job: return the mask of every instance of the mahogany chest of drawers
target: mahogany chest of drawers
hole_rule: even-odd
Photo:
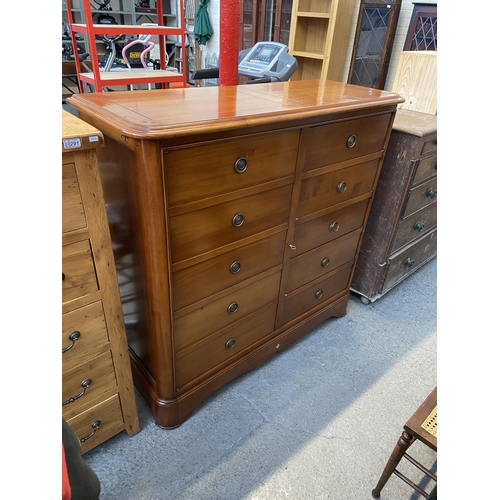
[[[136,384],[148,402],[158,426],[171,429],[183,423],[203,399],[229,381],[268,360],[325,319],[344,315],[350,294],[350,281],[397,106],[403,100],[400,95],[328,81],[300,81],[284,83],[77,95],[68,99],[83,119],[103,131],[107,144],[98,153],[120,284],[127,334]]]
[[[108,225],[97,163],[96,149],[103,146],[103,134],[63,109],[62,116],[62,415],[80,440],[83,454],[124,429],[131,435],[140,431],[121,304]]]
[[[366,304],[382,296],[437,255],[437,116],[414,111],[398,109],[367,225],[351,286],[352,291],[360,295],[362,302]]]

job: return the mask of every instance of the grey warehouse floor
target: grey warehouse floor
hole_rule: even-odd
[[[327,320],[267,363],[225,386],[202,403],[185,423],[175,430],[163,430],[156,425],[144,400],[136,392],[141,431],[131,438],[124,431],[83,456],[101,480],[101,500],[321,500],[368,500],[405,423],[437,383],[437,257],[415,273],[385,296],[368,305],[363,305],[358,297],[352,296],[345,317]],[[393,474],[382,491],[381,500],[416,500],[423,498]],[[437,470],[437,455],[417,441],[410,449],[411,454],[431,470]],[[427,491],[432,490],[433,483],[404,459],[399,468]]]

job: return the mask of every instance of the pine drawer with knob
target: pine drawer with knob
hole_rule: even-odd
[[[107,217],[104,202],[97,161],[97,148],[105,147],[102,133],[63,109],[62,120],[62,347],[62,415],[80,440],[82,453],[88,451],[119,432],[126,430],[130,436],[140,431],[123,318]]]
[[[437,116],[413,111],[399,109],[395,118],[387,151],[385,157],[350,289],[360,296],[364,304],[378,299],[437,255]]]

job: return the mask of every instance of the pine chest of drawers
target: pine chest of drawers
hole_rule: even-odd
[[[437,255],[437,115],[399,109],[396,115],[388,147],[362,244],[351,286],[352,291],[360,295],[362,302],[367,303],[378,299]]]
[[[158,426],[172,428],[184,422],[203,399],[231,380],[268,360],[325,319],[345,315],[353,270],[397,105],[404,100],[395,94],[333,82],[301,81],[284,83],[77,95],[68,100],[86,121],[103,131],[107,145],[98,152],[122,296],[127,333],[136,385],[148,401]]]
[[[63,109],[62,116],[62,415],[80,440],[83,454],[124,429],[131,436],[139,431],[139,427],[132,376],[111,242],[97,163],[96,149],[103,145],[102,133]]]

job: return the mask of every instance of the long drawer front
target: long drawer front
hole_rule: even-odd
[[[288,222],[292,188],[292,183],[281,187],[206,208],[175,216],[170,219],[171,245],[172,258],[174,263],[208,252],[214,249],[240,240]]]
[[[291,259],[288,273],[286,290],[289,292],[327,273],[345,263],[353,260],[356,252],[359,240],[361,228],[338,239],[323,245]]]
[[[62,301],[63,303],[83,296],[90,293],[98,291],[98,285],[94,267],[94,263],[89,241],[85,240],[79,242],[73,243],[62,247]]]
[[[173,295],[174,311],[176,311],[226,289],[258,274],[281,264],[283,256],[286,232],[282,231],[276,234],[194,265],[180,270],[173,273]]]
[[[87,222],[81,197],[79,184],[74,163],[62,164],[62,233],[84,228],[87,226]]]
[[[404,250],[390,257],[388,263],[388,268],[385,280],[381,291],[388,289],[402,280],[417,269],[431,258],[437,254],[437,228]]]
[[[62,414],[64,418],[71,416],[80,411],[82,407],[87,406],[102,397],[105,393],[114,389],[117,385],[113,362],[111,352],[108,351],[91,360],[62,373]]]
[[[306,171],[376,152],[382,151],[389,122],[391,118],[391,113],[349,120],[327,125],[319,126],[309,130],[313,135],[313,140],[308,141],[307,150],[307,159],[304,169]]]
[[[245,349],[272,332],[274,328],[277,301],[245,317],[230,327],[216,333],[178,353],[176,357],[176,386],[180,388],[198,377],[224,363],[230,361]]]
[[[403,218],[407,217],[419,210],[437,201],[437,177],[435,177],[422,184],[411,189],[409,193],[403,215]]]
[[[124,424],[119,396],[120,395],[116,394],[74,417],[67,420],[68,424],[79,439],[81,444],[82,454],[104,442],[124,429]]]
[[[377,171],[379,159],[377,159],[334,171],[325,174],[307,178],[302,181],[301,187],[300,198],[297,211],[297,218],[307,214],[331,207],[336,204],[347,201],[358,196],[371,192]]]
[[[391,248],[389,252],[391,254],[413,241],[422,236],[428,231],[436,227],[437,225],[437,202],[432,204],[404,219],[399,221]]]
[[[344,290],[348,291],[348,283],[353,263],[349,262],[330,273],[296,290],[285,295],[284,304],[284,309],[281,318],[282,325],[305,312],[325,302]]]
[[[223,295],[208,303],[203,303],[196,309],[174,319],[174,339],[175,351],[178,352],[219,330],[230,325],[270,303],[277,300],[281,274],[280,270],[255,281],[253,280],[246,286],[240,287],[236,290]]]
[[[78,362],[85,362],[107,347],[109,343],[108,333],[103,311],[102,302],[99,301],[74,310],[62,316],[62,358],[63,370],[67,365],[72,365]]]
[[[238,190],[289,176],[294,175],[299,137],[299,130],[293,130],[215,142],[193,147],[169,150],[165,152],[164,161],[166,168],[166,180],[169,194],[168,203],[170,207],[184,204]]]

